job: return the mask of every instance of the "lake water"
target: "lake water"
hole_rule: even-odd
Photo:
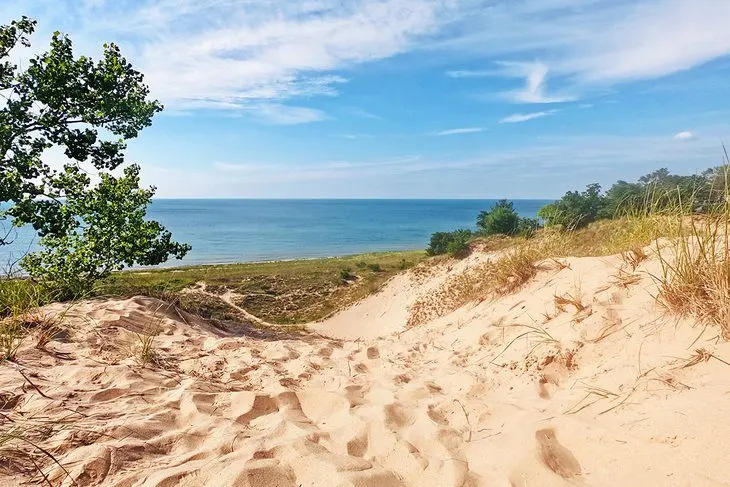
[[[182,265],[242,262],[335,256],[379,251],[421,249],[426,247],[433,232],[475,227],[475,220],[480,211],[489,209],[494,200],[222,200],[161,199],[153,201],[149,209],[149,217],[159,221],[171,231],[177,241],[190,243],[193,249],[183,261],[170,261],[165,265]],[[4,264],[34,247],[35,235],[27,229],[20,229],[12,245],[0,246],[0,264]],[[514,200],[514,207],[521,216],[535,217],[538,210],[551,201],[541,200]]]

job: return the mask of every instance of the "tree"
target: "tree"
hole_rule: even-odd
[[[487,235],[494,235],[498,234],[509,235],[514,235],[519,232],[520,222],[520,218],[514,209],[513,203],[503,199],[494,204],[490,210],[480,212],[477,219],[477,226],[482,234]]]
[[[559,200],[540,209],[537,215],[544,220],[547,225],[561,225],[564,229],[569,230],[580,228],[604,216],[605,212],[606,202],[605,198],[601,194],[601,185],[594,183],[587,186],[584,192],[580,193],[576,191],[569,191]]]
[[[87,290],[94,281],[126,266],[159,264],[171,257],[182,258],[191,247],[172,241],[171,234],[158,223],[145,220],[146,210],[155,188],[140,189],[139,184],[139,166],[129,164],[118,177],[113,172],[123,167],[126,141],[136,137],[162,107],[158,101],[148,100],[149,92],[142,75],[129,64],[114,44],[105,44],[103,58],[96,62],[84,56],[74,57],[71,40],[58,32],[54,34],[48,51],[31,59],[24,71],[10,61],[11,51],[18,46],[30,46],[29,37],[35,30],[35,21],[24,17],[8,25],[0,26],[0,91],[4,98],[0,114],[0,204],[8,203],[0,213],[0,219],[10,218],[15,226],[30,225],[38,232],[43,250],[26,257],[21,264],[34,277],[78,291]],[[61,168],[55,168],[43,157],[50,148],[60,148],[68,160]],[[91,175],[83,167],[89,167],[95,174]]]

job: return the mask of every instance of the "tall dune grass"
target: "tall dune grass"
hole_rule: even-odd
[[[655,276],[660,288],[658,301],[670,311],[683,316],[692,316],[702,324],[719,326],[725,339],[730,339],[730,235],[728,231],[730,224],[730,194],[727,190],[730,170],[727,164],[724,169],[724,183],[721,188],[712,188],[713,192],[722,192],[718,202],[701,215],[694,215],[680,207],[674,216],[679,227],[679,238],[671,240],[666,249],[656,249],[662,268],[661,275]]]

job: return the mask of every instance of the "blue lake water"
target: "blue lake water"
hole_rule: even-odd
[[[480,211],[489,209],[494,200],[227,200],[155,199],[148,210],[149,217],[162,223],[171,231],[177,241],[190,243],[193,249],[183,261],[171,261],[164,265],[184,265],[243,262],[336,256],[379,251],[421,249],[426,248],[432,232],[475,227],[475,220]],[[19,229],[12,245],[0,246],[0,266],[34,247],[35,235],[27,229]],[[514,207],[521,216],[535,217],[538,210],[551,201],[541,200],[514,200]]]

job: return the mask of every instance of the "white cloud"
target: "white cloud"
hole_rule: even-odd
[[[295,98],[338,94],[336,86],[348,80],[331,72],[365,62],[389,57],[409,49],[413,39],[434,29],[441,3],[416,0],[369,0],[358,2],[335,0],[292,2],[284,0],[222,0],[215,2],[170,1],[152,2],[126,22],[123,28],[135,30],[135,39],[144,39],[135,47],[154,94],[170,105],[178,106],[225,103],[247,105],[252,100],[280,101]]]
[[[450,6],[453,0],[208,0],[119,0],[115,2],[64,0],[51,4],[44,0],[12,0],[0,7],[0,12],[11,18],[23,13],[40,18],[39,36],[47,37],[52,30],[59,29],[70,34],[76,46],[97,55],[101,43],[111,40],[117,42],[134,66],[144,73],[153,95],[173,111],[207,108],[218,110],[245,107],[253,111],[263,107],[265,117],[285,123],[307,119],[318,120],[322,118],[296,110],[296,116],[271,115],[268,104],[281,104],[290,99],[338,95],[338,86],[348,81],[336,72],[361,64],[386,58],[412,49],[419,37],[434,32],[439,24],[439,13]]]
[[[353,140],[358,139],[368,138],[372,138],[373,136],[369,134],[362,133],[358,134],[344,134],[340,136],[342,137]]]
[[[498,72],[486,70],[452,70],[450,71],[446,71],[446,76],[457,79],[462,78],[474,78],[495,76]]]
[[[384,118],[380,116],[364,110],[360,109],[352,109],[348,111],[350,112],[349,113],[355,116],[363,118],[382,121]]]
[[[58,28],[71,34],[76,45],[97,54],[101,42],[115,39],[133,64],[146,74],[154,94],[173,110],[208,108],[264,107],[268,103],[284,104],[293,99],[337,95],[340,86],[349,80],[340,74],[347,68],[413,51],[428,52],[429,57],[450,66],[458,59],[483,62],[484,70],[453,70],[446,73],[453,78],[471,78],[497,75],[525,79],[524,87],[505,93],[510,100],[522,103],[554,103],[570,100],[591,90],[631,80],[655,78],[691,68],[730,53],[729,2],[717,0],[533,0],[207,0],[153,0],[83,1],[11,0],[0,4],[0,14],[7,19],[24,13],[40,18],[39,31],[47,34]]]
[[[696,137],[695,136],[692,132],[688,131],[681,131],[683,132],[676,133],[673,137],[673,139],[678,140],[688,140],[693,139]]]
[[[528,113],[523,114],[519,113],[510,115],[499,120],[499,123],[519,123],[528,121],[539,118],[545,117],[553,114],[557,112],[556,110],[551,110],[549,111],[544,111]]]
[[[476,127],[467,127],[465,128],[459,128],[440,131],[433,134],[433,135],[438,136],[443,136],[465,134],[482,132],[484,128]]]
[[[454,35],[439,37],[437,44],[440,49],[484,59],[486,66],[493,66],[494,60],[507,59],[533,66],[532,72],[523,75],[528,79],[526,88],[512,93],[514,101],[527,102],[553,99],[542,92],[548,71],[557,86],[567,87],[569,98],[603,87],[634,80],[656,78],[694,67],[714,59],[730,54],[730,33],[726,19],[730,17],[730,2],[713,0],[589,0],[578,2],[571,0],[513,0],[508,2],[462,2],[461,17],[449,26]],[[458,77],[492,75],[489,71],[456,71]],[[544,63],[533,63],[537,53]]]
[[[281,125],[292,125],[322,121],[328,118],[325,112],[317,109],[293,106],[271,103],[273,104],[265,104],[255,105],[249,108],[257,116],[268,122]]]
[[[547,80],[549,71],[548,66],[541,62],[535,62],[533,63],[500,63],[503,67],[503,74],[509,76],[524,77],[526,81],[523,89],[505,93],[508,98],[519,103],[535,103],[539,104],[556,103],[560,103],[574,100],[576,96],[570,95],[547,95]]]

